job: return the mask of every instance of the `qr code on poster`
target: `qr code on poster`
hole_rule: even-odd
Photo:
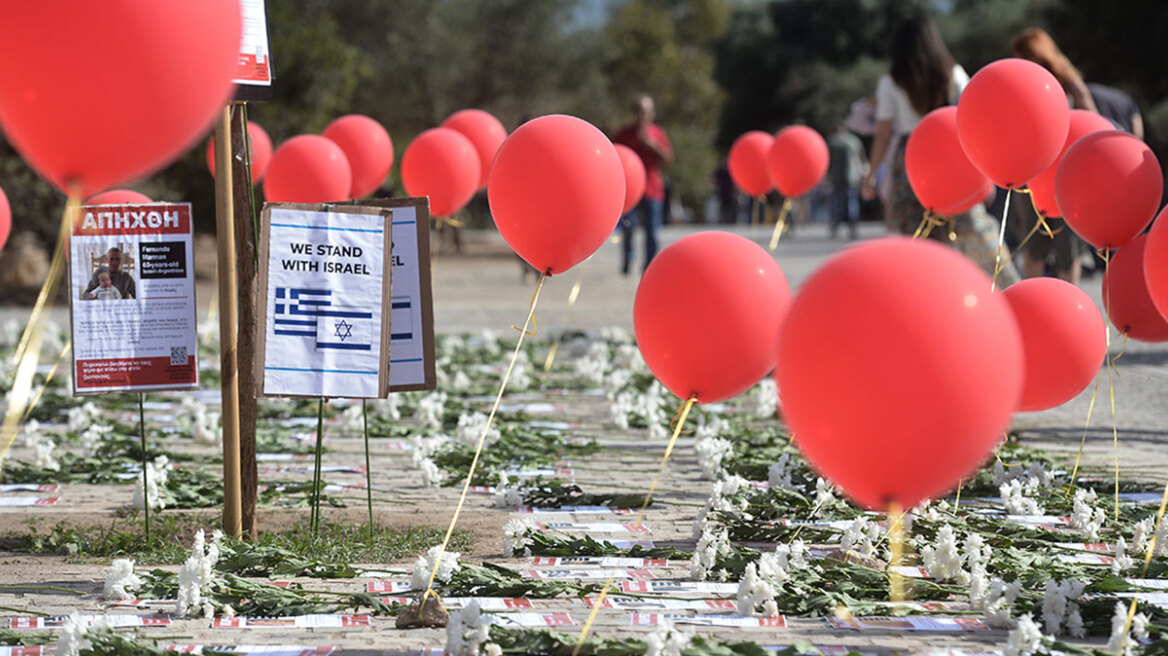
[[[186,346],[180,346],[178,347],[171,347],[170,358],[170,364],[173,366],[180,366],[188,364],[188,351]]]

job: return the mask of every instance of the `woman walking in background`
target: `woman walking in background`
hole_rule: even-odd
[[[905,147],[909,135],[926,113],[941,107],[954,104],[969,80],[968,74],[955,61],[945,45],[935,24],[926,16],[916,16],[900,23],[892,35],[890,72],[880,76],[876,91],[876,131],[868,161],[879,162],[885,157],[895,133],[900,139],[892,158],[890,204],[887,220],[889,230],[912,236],[922,222],[925,210],[912,192],[905,167]],[[989,274],[993,275],[998,252],[998,222],[979,204],[968,212],[953,217],[952,233],[944,229],[931,231],[929,237],[950,245],[974,261]],[[1008,252],[1003,252],[1001,260],[1004,266],[997,278],[1003,288],[1019,279]],[[872,198],[875,194],[874,173],[870,171],[864,178],[862,187],[864,198]]]

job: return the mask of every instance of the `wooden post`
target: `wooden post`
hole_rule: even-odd
[[[255,377],[257,272],[256,243],[251,176],[250,145],[248,141],[246,103],[236,103],[231,122],[233,200],[235,220],[235,235],[238,306],[238,401],[240,448],[242,530],[250,539],[257,537],[256,516],[258,481],[256,458],[257,385]]]
[[[214,135],[216,170],[216,226],[217,230],[221,363],[221,381],[224,488],[223,533],[238,539],[242,536],[240,450],[238,402],[238,370],[236,362],[236,339],[237,323],[235,249],[233,210],[231,127],[232,106],[227,105],[216,125]]]

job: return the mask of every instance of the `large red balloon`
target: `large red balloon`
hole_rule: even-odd
[[[1054,76],[1039,64],[1022,59],[1010,58],[996,61],[982,68],[972,78],[959,99],[957,121],[960,141],[971,162],[999,186],[1007,188],[1020,187],[1036,177],[1055,161],[1066,140],[1069,121],[1069,107],[1064,91]]]
[[[123,189],[115,189],[102,192],[91,197],[85,200],[85,205],[117,205],[140,204],[149,204],[154,202],[150,197],[135,191]]]
[[[625,175],[626,190],[622,213],[627,213],[640,202],[643,196],[646,184],[646,172],[642,161],[635,151],[628,147],[621,144],[616,144],[615,148],[620,158]]]
[[[957,134],[956,107],[944,107],[928,113],[911,133],[906,144],[905,165],[910,186],[923,207],[936,214],[949,215],[964,213],[982,201],[991,182],[982,172],[970,162],[960,144]]]
[[[62,190],[71,191],[75,184],[80,198],[152,172],[188,150],[202,136],[233,93],[232,79],[240,46],[241,18],[239,0],[207,0],[180,2],[38,0],[6,3],[0,18],[0,59],[5,65],[0,80],[0,128],[30,165]]]
[[[1077,234],[1097,248],[1118,249],[1137,235],[1150,223],[1159,207],[1163,186],[1161,167],[1151,150],[1141,139],[1117,130],[1090,133],[1074,143],[1063,157],[1055,178],[1055,196],[1064,220]]]
[[[777,133],[767,156],[767,173],[778,190],[785,198],[793,198],[803,195],[818,185],[825,175],[829,164],[829,152],[825,141],[819,133],[809,127],[796,125],[784,128]]]
[[[476,109],[464,109],[453,114],[442,123],[442,127],[453,129],[461,133],[471,141],[479,158],[480,164],[480,177],[477,189],[482,189],[486,187],[490,169],[497,151],[507,137],[507,132],[501,122],[488,112]]]
[[[1055,194],[1055,180],[1058,167],[1068,149],[1081,138],[1093,132],[1115,129],[1110,121],[1098,114],[1089,111],[1076,109],[1071,111],[1067,138],[1063,147],[1055,161],[1042,173],[1028,183],[1034,207],[1045,217],[1061,217]]]
[[[1004,290],[1001,295],[1009,303],[1021,333],[1025,373],[1022,395],[1017,410],[1022,411],[1037,411],[1059,406],[1083,391],[1097,374],[1106,354],[1106,324],[1096,305],[1086,293],[1071,283],[1056,278],[1040,277],[1021,281]]]
[[[1148,234],[1145,250],[1144,267],[1146,286],[1155,306],[1164,318],[1168,320],[1168,218],[1168,208],[1164,208],[1159,214]]]
[[[264,189],[266,199],[270,202],[322,203],[348,200],[351,186],[350,166],[342,149],[334,142],[322,136],[314,135],[300,135],[290,139],[279,146],[273,155],[268,168]]]
[[[1140,235],[1127,243],[1112,256],[1102,281],[1104,307],[1112,324],[1123,334],[1132,339],[1147,342],[1168,342],[1168,323],[1158,310],[1150,294],[1145,278],[1145,268],[1147,235]]]
[[[700,403],[710,403],[728,399],[750,388],[775,367],[778,333],[790,305],[790,292],[787,280],[775,260],[765,249],[744,237],[724,232],[704,232],[688,236],[663,249],[651,262],[638,286],[634,304],[634,325],[637,342],[649,368],[665,387],[683,400],[695,396]]]
[[[11,229],[11,210],[9,202],[5,193],[0,187],[0,250],[5,245]]]
[[[772,189],[773,184],[767,171],[767,158],[775,138],[766,132],[758,131],[750,131],[738,137],[730,149],[728,157],[728,170],[733,181],[743,192],[752,197],[761,197]]]
[[[273,145],[269,136],[259,124],[252,122],[247,122],[247,129],[249,140],[249,152],[251,177],[253,185],[259,184],[264,178],[273,153]],[[206,152],[206,160],[208,169],[213,177],[215,173],[215,162],[214,139],[208,141]]]
[[[403,184],[409,196],[428,196],[430,200],[430,213],[436,217],[448,216],[460,210],[474,196],[480,176],[479,158],[472,142],[461,133],[449,128],[440,127],[427,130],[418,135],[407,147],[402,159],[401,170]]]
[[[797,445],[817,470],[865,507],[884,509],[894,502],[906,509],[948,491],[986,459],[1008,425],[1021,393],[1023,375],[1021,338],[1008,303],[990,291],[990,280],[974,263],[944,245],[899,237],[869,241],[836,254],[807,280],[792,306],[780,335],[776,377],[784,409]]]
[[[499,149],[489,178],[488,197],[493,218],[503,237],[517,254],[537,269],[550,275],[561,273],[588,257],[608,239],[620,218],[625,196],[625,175],[619,156],[610,140],[598,129],[582,119],[564,115],[549,115],[534,119],[517,128]]]
[[[351,167],[352,181],[349,194],[351,198],[362,198],[380,187],[390,170],[394,159],[394,148],[390,136],[381,124],[367,116],[353,114],[340,117],[331,122],[323,132],[323,136],[337,143],[345,153]]]

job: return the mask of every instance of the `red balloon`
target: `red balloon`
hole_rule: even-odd
[[[471,141],[479,158],[481,173],[477,189],[481,190],[486,187],[490,169],[497,151],[507,137],[507,132],[502,123],[489,113],[479,109],[464,109],[453,114],[442,123],[442,127],[453,129],[461,133]]]
[[[957,134],[956,107],[942,107],[927,114],[910,134],[906,144],[905,165],[910,186],[923,207],[938,215],[951,215],[964,213],[982,201],[986,194],[986,188],[992,184],[986,176],[970,162],[960,144]]]
[[[460,210],[474,196],[480,176],[480,164],[473,143],[461,133],[453,129],[440,127],[427,130],[418,135],[407,147],[401,163],[401,172],[403,185],[410,196],[428,196],[430,200],[430,213],[436,217],[448,216]]]
[[[982,68],[972,78],[962,94],[957,106],[957,125],[960,142],[971,162],[999,186],[1010,189],[1022,186],[1040,174],[1056,159],[1066,140],[1069,121],[1069,107],[1064,91],[1054,76],[1039,64],[1023,59],[1009,58],[996,61]]]
[[[758,131],[750,131],[738,137],[730,149],[728,157],[728,169],[733,181],[743,192],[752,197],[761,197],[772,189],[773,185],[767,171],[767,158],[775,138],[766,132]]]
[[[149,174],[190,149],[224,107],[234,91],[232,80],[240,46],[241,16],[239,0],[203,0],[196,2],[175,2],[41,0],[6,4],[0,24],[0,60],[5,64],[0,81],[0,128],[29,164],[59,188],[86,197],[101,190]]]
[[[1007,302],[990,291],[990,279],[971,261],[946,246],[928,241],[895,237],[866,242],[840,252],[812,274],[793,303],[780,335],[776,377],[784,410],[798,446],[815,468],[860,504],[882,510],[894,502],[907,509],[946,492],[985,461],[1007,427],[1020,396],[1023,377],[1021,337]]]
[[[380,187],[390,170],[394,159],[394,147],[389,134],[377,121],[367,116],[353,114],[337,118],[326,127],[322,134],[339,145],[348,159],[352,173],[350,197],[355,199],[364,197]]]
[[[1056,278],[1041,277],[1023,280],[1005,289],[1001,294],[1012,309],[1021,334],[1025,373],[1022,394],[1017,411],[1038,411],[1061,405],[1083,391],[1097,374],[1106,354],[1106,324],[1096,305],[1086,293],[1071,283]]]
[[[5,245],[11,229],[11,210],[9,202],[5,193],[0,187],[0,250]]]
[[[1154,304],[1164,318],[1168,319],[1168,219],[1163,218],[1168,215],[1168,208],[1162,210],[1149,231],[1145,250],[1144,269],[1147,288]]]
[[[117,205],[140,204],[149,204],[154,202],[150,197],[135,191],[123,189],[115,189],[102,192],[87,199],[84,204],[89,205]]]
[[[634,304],[634,325],[637,342],[649,368],[665,387],[683,400],[695,396],[701,404],[722,401],[749,389],[775,367],[777,338],[791,301],[788,282],[775,260],[764,248],[745,238],[728,232],[703,232],[688,236],[663,249],[651,262],[638,286]]]
[[[343,201],[348,199],[351,186],[351,175],[350,166],[342,149],[334,142],[322,136],[314,135],[300,135],[290,139],[279,146],[274,153],[268,168],[264,189],[266,199],[271,202],[318,203]]]
[[[625,196],[625,174],[618,154],[608,137],[590,123],[572,116],[550,115],[536,118],[517,128],[500,148],[491,171],[488,186],[488,198],[493,218],[502,236],[518,255],[537,269],[550,275],[566,271],[596,251],[610,236],[620,218]]]
[[[626,214],[639,203],[643,196],[646,184],[646,174],[643,162],[637,154],[630,148],[621,144],[615,144],[615,148],[621,161],[625,176],[626,190],[622,214]]]
[[[273,145],[267,133],[259,124],[252,122],[247,122],[247,128],[249,139],[249,150],[251,177],[253,185],[259,184],[264,178],[273,153]],[[206,160],[208,169],[213,177],[215,173],[215,162],[214,139],[208,141],[206,152]]]
[[[1163,186],[1161,167],[1152,151],[1144,142],[1129,134],[1116,130],[1090,133],[1074,143],[1063,157],[1055,178],[1055,196],[1064,220],[1077,234],[1097,248],[1118,249],[1136,236],[1149,224],[1159,207]]]
[[[1158,310],[1150,294],[1144,275],[1148,235],[1139,235],[1115,252],[1110,261],[1102,281],[1102,288],[1104,307],[1112,324],[1123,334],[1132,339],[1147,342],[1168,342],[1168,323]]]
[[[1067,138],[1063,147],[1055,161],[1042,173],[1028,183],[1034,206],[1044,217],[1062,217],[1061,212],[1058,208],[1055,192],[1055,180],[1058,167],[1068,149],[1080,139],[1090,133],[1115,129],[1112,123],[1100,115],[1089,111],[1076,109],[1071,111]]]
[[[777,133],[767,156],[767,171],[770,179],[781,194],[786,198],[793,198],[803,195],[818,185],[825,175],[829,164],[829,152],[825,141],[819,133],[809,127],[796,125],[784,128]]]

